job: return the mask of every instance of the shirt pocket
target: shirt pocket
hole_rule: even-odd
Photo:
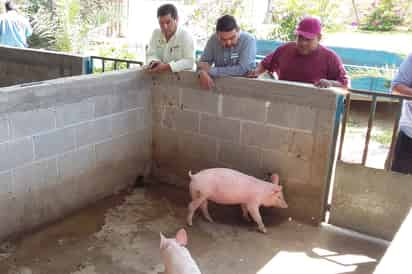
[[[229,57],[230,61],[230,64],[233,65],[238,65],[240,61],[240,54],[237,52],[231,52]]]
[[[168,53],[170,57],[170,58],[175,59],[181,59],[183,55],[183,48],[179,45],[174,45],[169,48],[169,53]]]

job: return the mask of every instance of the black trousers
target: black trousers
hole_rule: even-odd
[[[409,138],[406,134],[401,131],[399,131],[398,137],[396,143],[394,154],[394,158],[392,164],[392,168],[390,168],[394,171],[403,173],[408,174],[412,174],[412,138]]]

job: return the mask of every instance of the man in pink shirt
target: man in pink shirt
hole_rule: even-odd
[[[326,88],[333,86],[346,88],[348,85],[348,78],[346,72],[340,59],[333,51],[319,44],[321,37],[321,23],[317,18],[307,17],[300,21],[296,30],[297,38],[295,42],[286,43],[279,47],[272,53],[264,58],[259,64],[255,71],[250,72],[249,77],[256,77],[266,71],[276,74],[279,80],[293,81],[300,82],[311,83],[318,87]]]

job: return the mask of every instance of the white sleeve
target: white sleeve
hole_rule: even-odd
[[[172,72],[178,72],[184,70],[192,70],[194,66],[195,60],[195,49],[194,40],[192,36],[189,32],[186,31],[182,36],[180,43],[183,48],[183,55],[181,59],[177,61],[173,61],[169,62]]]
[[[153,61],[160,61],[160,57],[158,56],[156,52],[158,40],[157,30],[154,30],[151,37],[149,44],[148,49],[146,56],[146,63],[148,64]]]

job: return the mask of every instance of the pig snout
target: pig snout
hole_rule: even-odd
[[[288,208],[288,205],[284,199],[280,199],[278,206],[280,208]]]
[[[266,204],[269,206],[280,208],[288,208],[288,205],[285,200],[283,194],[283,187],[278,185],[272,190],[272,191],[268,200],[266,200],[270,202]]]
[[[284,208],[288,208],[288,205],[285,200],[283,196],[283,193],[281,192],[276,194],[274,195],[276,195],[274,205],[275,207]]]

